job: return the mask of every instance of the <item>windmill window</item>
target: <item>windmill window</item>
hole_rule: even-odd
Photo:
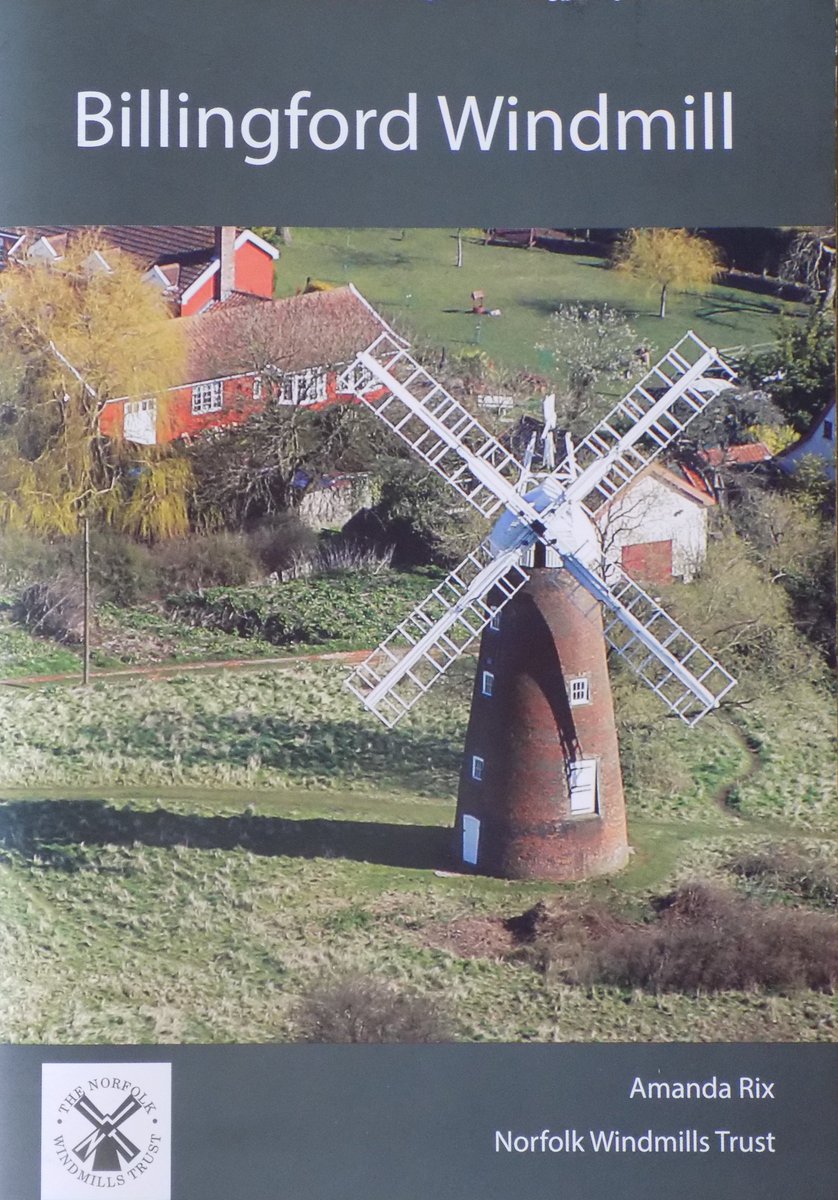
[[[590,703],[590,686],[588,678],[584,677],[573,678],[569,682],[569,698],[571,706],[575,706]]]
[[[570,814],[573,816],[598,813],[597,759],[582,759],[569,763]]]
[[[832,441],[834,433],[834,423],[830,420],[824,420],[823,433],[825,440]]]
[[[472,757],[472,765],[471,770],[472,778],[476,781],[482,781],[484,773],[484,759],[481,757],[476,755]]]
[[[498,611],[493,614],[489,623],[489,628],[493,631],[500,631],[501,613]]]
[[[487,697],[492,697],[494,693],[494,682],[495,678],[493,673],[485,670],[482,674],[482,694]]]
[[[192,411],[193,415],[204,413],[220,411],[223,406],[223,380],[213,380],[194,385],[192,389]]]

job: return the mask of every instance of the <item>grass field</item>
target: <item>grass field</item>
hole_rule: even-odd
[[[148,603],[127,608],[108,603],[96,604],[91,664],[94,670],[117,667],[243,659],[274,658],[280,655],[370,648],[385,638],[408,605],[422,600],[443,572],[428,567],[409,572],[389,571],[378,574],[345,572],[310,580],[292,580],[279,585],[205,589],[201,594],[183,593],[164,604]],[[65,645],[32,633],[12,620],[10,609],[0,611],[0,679],[81,673],[81,653],[78,645]],[[242,636],[228,628],[219,628],[231,613],[242,626]]]
[[[463,268],[456,268],[456,230],[313,229],[297,228],[290,246],[283,247],[277,269],[278,295],[289,295],[304,287],[308,277],[336,284],[354,283],[366,298],[418,342],[447,348],[451,354],[479,346],[500,366],[545,372],[552,366],[550,356],[537,348],[544,341],[549,317],[561,304],[573,302],[607,303],[629,316],[640,338],[662,353],[690,328],[718,349],[773,341],[779,314],[803,312],[800,306],[763,296],[713,285],[703,294],[671,293],[666,319],[657,318],[657,294],[634,279],[614,271],[600,258],[496,246],[484,246],[480,237],[466,238]],[[501,318],[472,316],[470,293],[478,288],[486,294],[486,307],[502,310]]]
[[[452,1016],[459,1037],[480,1040],[831,1040],[835,1035],[838,999],[822,993],[722,992],[711,996],[653,995],[632,988],[571,986],[559,973],[543,973],[495,942],[502,922],[545,898],[568,897],[634,911],[679,882],[699,877],[738,886],[729,867],[733,856],[770,845],[794,846],[813,862],[834,860],[831,716],[817,698],[764,699],[761,708],[739,717],[759,750],[745,748],[741,731],[714,717],[697,732],[667,733],[667,755],[677,763],[681,783],[660,788],[638,768],[628,770],[632,863],[619,877],[566,886],[445,876],[460,746],[470,685],[465,667],[402,728],[387,733],[357,709],[342,687],[342,667],[299,662],[279,671],[77,687],[0,693],[0,754],[5,845],[0,874],[0,910],[4,911],[0,964],[6,984],[0,1006],[0,1036],[15,1041],[254,1041],[294,1038],[296,1002],[326,971],[356,970],[437,999]],[[719,801],[739,781],[735,810]],[[627,761],[643,756],[628,734]],[[488,944],[466,952],[459,936]],[[802,735],[808,740],[804,763],[796,750]]]

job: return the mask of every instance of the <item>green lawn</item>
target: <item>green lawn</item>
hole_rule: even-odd
[[[470,691],[466,663],[401,728],[386,732],[343,689],[344,667],[299,662],[280,670],[31,690],[0,692],[0,825],[7,849],[0,860],[0,971],[7,983],[0,1005],[0,1036],[15,1041],[259,1041],[294,1037],[294,1005],[325,969],[354,970],[436,997],[451,1011],[461,1037],[479,1040],[832,1040],[838,1018],[837,997],[733,992],[701,997],[573,986],[502,955],[465,956],[440,941],[452,927],[492,928],[543,898],[565,895],[637,911],[653,896],[696,876],[736,886],[729,864],[734,855],[780,842],[821,861],[834,857],[831,718],[825,707],[766,699],[760,710],[743,718],[747,726],[783,729],[761,743],[758,774],[737,733],[723,719],[709,718],[698,731],[666,729],[663,735],[681,774],[650,778],[632,768],[627,776],[632,860],[620,876],[568,886],[445,876],[461,743]],[[721,808],[718,795],[742,779],[738,811]],[[655,745],[635,746],[625,733],[627,760],[655,752]],[[798,754],[802,736],[807,738],[806,762]]]
[[[303,288],[308,277],[336,284],[354,283],[366,298],[418,342],[446,348],[453,353],[479,346],[500,366],[546,371],[551,361],[537,346],[543,341],[548,318],[561,304],[581,301],[608,304],[625,312],[637,329],[639,341],[645,340],[662,353],[690,328],[718,348],[766,343],[774,339],[777,319],[781,312],[802,312],[801,306],[746,292],[713,286],[701,295],[671,293],[667,318],[657,318],[657,294],[635,280],[609,269],[600,258],[485,245],[476,237],[466,240],[463,268],[456,268],[456,230],[311,229],[294,228],[292,245],[283,247],[277,269],[277,294],[289,295]],[[500,318],[477,318],[471,314],[470,292],[484,290],[487,307],[502,310]]]
[[[0,611],[0,678],[6,679],[34,675],[81,672],[81,657],[78,651],[58,644],[49,639],[34,636],[10,619],[8,613]]]

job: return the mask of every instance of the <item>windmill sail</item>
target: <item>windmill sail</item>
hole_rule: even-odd
[[[713,709],[735,684],[734,678],[650,596],[616,565],[608,565],[603,579],[572,557],[565,558],[563,565],[604,608],[603,629],[607,642],[674,714],[691,726]]]
[[[610,501],[696,418],[734,375],[718,355],[691,332],[686,334],[577,446],[568,445],[568,458],[527,495],[519,494],[530,464],[522,465],[395,340],[385,333],[356,357],[339,382],[340,390],[353,392],[485,518],[504,510],[488,538],[453,571],[349,677],[349,688],[388,725],[393,726],[471,644],[494,615],[528,581],[523,561],[536,538],[559,553],[564,567],[605,610],[605,639],[675,714],[690,726],[718,704],[736,682],[665,610],[618,568],[608,567],[604,578],[594,571],[595,541],[590,521],[600,506]],[[725,379],[707,377],[711,368],[721,372]]]
[[[733,373],[714,349],[707,346],[693,332],[688,332],[619,402],[593,430],[574,447],[578,479],[568,490],[569,500],[584,501],[587,512],[594,514],[605,503],[610,501],[682,433],[686,428],[715,398],[719,390],[733,380]],[[710,369],[720,371],[727,379],[707,378]],[[558,478],[567,472],[564,462],[553,474]]]
[[[522,553],[515,549],[500,555],[492,554],[488,542],[484,542],[461,562],[396,628],[393,632],[349,677],[346,685],[389,727],[394,726],[478,636],[493,617],[526,582],[529,575],[518,565]]]
[[[515,486],[524,472],[524,466],[466,409],[412,357],[409,351],[387,334],[382,334],[367,350],[360,353],[340,379],[338,391],[353,392],[419,456],[485,517],[492,516],[515,497]]]

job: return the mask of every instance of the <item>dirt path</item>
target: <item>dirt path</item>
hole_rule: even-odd
[[[761,770],[761,764],[758,748],[746,732],[731,720],[727,719],[725,723],[740,746],[745,752],[747,756],[747,762],[744,770],[737,775],[735,779],[721,787],[714,796],[714,800],[718,807],[727,814],[737,817],[743,815],[738,812],[738,804],[733,800],[741,784],[750,779]]]
[[[265,658],[248,658],[177,663],[159,663],[147,666],[129,666],[122,668],[104,668],[91,671],[91,681],[99,682],[130,677],[141,677],[160,679],[191,672],[209,672],[219,670],[238,670],[288,666],[301,661],[331,661],[342,662],[352,665],[362,661],[369,655],[370,650],[355,650],[314,653]],[[35,686],[53,683],[80,684],[81,680],[80,672],[71,672],[0,679],[0,686]]]

